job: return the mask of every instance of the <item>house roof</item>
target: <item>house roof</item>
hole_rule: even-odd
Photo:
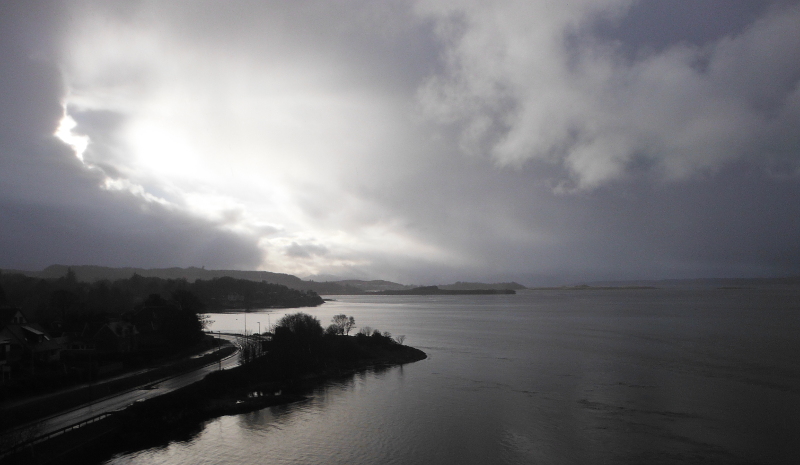
[[[129,336],[133,335],[138,334],[136,326],[128,322],[122,321],[111,321],[102,325],[95,333],[95,337],[101,331],[105,328],[108,328],[113,335],[117,337],[123,337],[123,329],[128,329],[129,333],[124,336]]]
[[[32,327],[29,325],[22,325],[22,328],[35,334],[40,336],[44,336],[47,337],[45,333],[44,332]]]
[[[61,343],[57,342],[57,341],[49,339],[35,345],[34,348],[34,352],[39,352],[47,350],[55,350],[63,348]]]
[[[30,324],[23,325],[13,324],[5,326],[0,332],[4,337],[12,342],[16,342],[24,346],[31,346],[25,335],[26,331],[33,333],[33,334],[45,336],[45,341],[48,341],[49,339],[44,329],[39,325],[35,323],[28,323]]]
[[[0,334],[13,343],[19,344],[23,346],[27,346],[29,345],[22,329],[20,325],[8,325],[1,330],[0,329]]]
[[[23,318],[27,319],[24,314],[21,310],[15,307],[7,306],[0,306],[0,327],[7,326],[5,325],[11,324],[13,319],[18,312],[22,314]]]

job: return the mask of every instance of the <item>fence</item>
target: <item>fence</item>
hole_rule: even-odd
[[[117,414],[120,413],[117,411],[112,411],[99,414],[79,422],[59,429],[16,444],[5,450],[0,450],[0,459],[18,452],[35,445],[72,431],[97,422]]]

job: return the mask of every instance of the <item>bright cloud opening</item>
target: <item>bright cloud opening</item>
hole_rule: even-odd
[[[84,161],[84,154],[88,147],[90,142],[89,136],[75,133],[73,130],[77,127],[77,123],[67,112],[65,106],[64,110],[64,114],[54,134],[60,140],[72,148],[77,158],[82,162]]]

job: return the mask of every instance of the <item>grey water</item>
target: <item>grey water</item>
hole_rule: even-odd
[[[308,401],[208,421],[194,437],[160,447],[118,454],[108,464],[459,464],[800,463],[800,291],[745,289],[655,289],[641,290],[525,291],[516,295],[488,296],[335,296],[336,301],[307,311],[327,325],[334,314],[354,315],[357,324],[407,336],[404,342],[427,352],[427,361],[360,373],[348,379],[332,381],[310,392]],[[260,321],[273,323],[288,310],[247,314],[249,331]],[[245,315],[215,315],[215,330],[241,323]]]

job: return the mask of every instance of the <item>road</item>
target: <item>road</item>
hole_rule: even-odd
[[[201,380],[208,374],[219,369],[228,369],[239,365],[238,350],[220,362],[216,362],[193,371],[153,382],[124,392],[114,394],[107,397],[23,426],[16,430],[30,429],[35,432],[36,436],[44,435],[83,421],[102,413],[123,409],[138,401],[152,398],[184,387]],[[235,336],[222,335],[223,338],[236,343]]]

